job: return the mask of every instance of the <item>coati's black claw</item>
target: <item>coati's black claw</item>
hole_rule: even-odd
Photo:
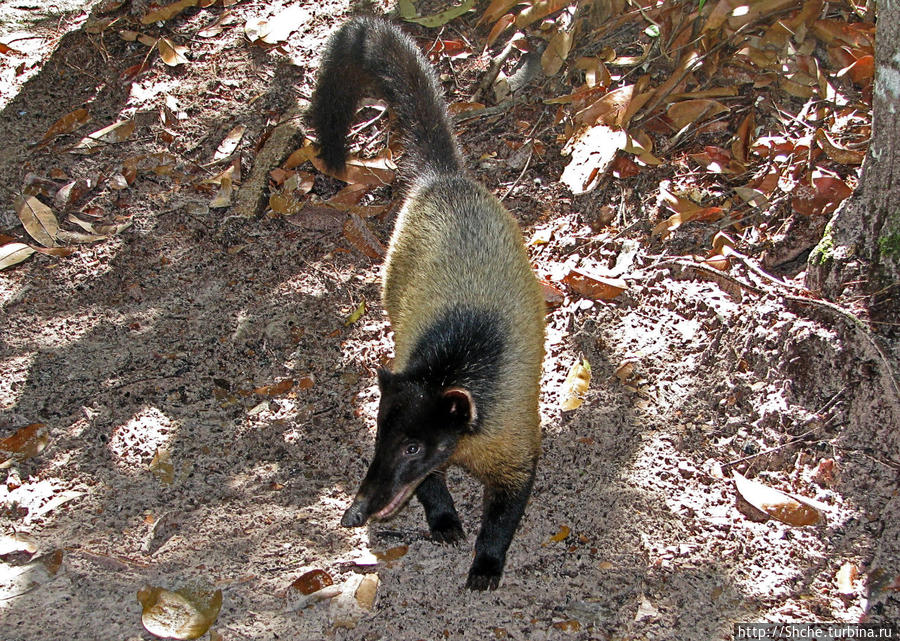
[[[436,519],[435,525],[430,528],[431,537],[434,542],[445,544],[455,545],[466,540],[466,535],[458,518],[456,515],[446,514]]]
[[[502,565],[493,561],[487,562],[479,562],[477,558],[468,575],[466,586],[468,589],[477,591],[494,590],[498,588],[502,574]]]

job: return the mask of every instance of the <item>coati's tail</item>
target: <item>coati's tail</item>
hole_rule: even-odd
[[[333,170],[343,170],[347,155],[346,137],[360,100],[367,88],[372,87],[385,99],[397,114],[405,148],[404,164],[416,178],[426,173],[458,173],[462,164],[438,81],[431,67],[412,40],[390,22],[370,17],[358,17],[344,24],[329,40],[322,61],[308,116],[318,135],[322,159]]]

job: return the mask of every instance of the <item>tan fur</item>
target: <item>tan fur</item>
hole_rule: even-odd
[[[495,312],[506,321],[506,345],[500,367],[501,376],[490,408],[475,408],[485,418],[478,434],[462,438],[450,462],[467,468],[480,480],[496,487],[519,488],[527,483],[540,449],[540,429],[538,407],[544,336],[544,304],[541,289],[533,272],[516,221],[489,191],[466,177],[440,177],[424,188],[413,188],[397,220],[384,269],[383,301],[395,334],[395,371],[403,371],[418,338],[443,311],[459,306],[468,306]]]

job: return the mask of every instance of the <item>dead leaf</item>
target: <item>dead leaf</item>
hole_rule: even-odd
[[[384,257],[386,251],[384,247],[371,230],[366,222],[360,216],[355,213],[350,213],[344,227],[344,235],[347,240],[362,253],[371,258],[376,260]]]
[[[58,221],[50,208],[33,196],[28,196],[27,198],[15,197],[14,206],[17,214],[27,232],[37,242],[46,247],[54,247],[58,246],[56,239],[59,229]]]
[[[181,588],[173,592],[159,587],[147,585],[137,592],[137,598],[142,607],[142,624],[148,632],[158,637],[180,639],[196,639],[206,633],[218,616],[222,603],[222,590],[213,591],[201,588]]]
[[[812,525],[820,521],[821,516],[819,510],[806,499],[789,495],[781,491],[745,477],[734,470],[733,476],[738,494],[750,505],[771,517],[793,526]]]
[[[295,3],[269,19],[255,18],[248,19],[245,25],[245,34],[249,40],[255,44],[277,45],[285,41],[294,31],[307,22],[307,9]]]
[[[575,292],[585,297],[602,301],[611,300],[621,294],[627,287],[627,283],[621,278],[607,276],[600,274],[593,268],[583,268],[573,269],[563,278],[563,282],[569,286]]]
[[[226,25],[233,21],[234,15],[232,11],[225,11],[207,25],[197,32],[197,37],[208,38],[214,37],[222,33]]]
[[[578,408],[583,402],[583,398],[589,387],[591,378],[591,368],[589,363],[586,358],[582,358],[573,364],[563,384],[560,395],[562,399],[560,408],[564,411],[571,411]]]
[[[355,323],[365,314],[366,310],[366,304],[364,298],[360,303],[344,322],[344,326],[348,326]]]
[[[26,244],[17,242],[0,245],[0,270],[8,268],[25,260],[35,253],[35,249]]]
[[[378,575],[373,573],[365,576],[360,583],[354,595],[357,603],[363,610],[372,610],[375,601],[377,589],[379,584],[379,579]]]
[[[561,68],[569,54],[573,41],[574,35],[574,31],[570,30],[559,30],[551,39],[541,57],[541,63],[544,73],[549,76],[555,75]]]
[[[558,630],[565,632],[577,632],[581,630],[581,625],[579,621],[575,619],[559,621],[553,623],[552,627]]]
[[[287,160],[283,163],[282,167],[288,170],[292,169],[316,157],[318,153],[318,148],[310,139],[305,139],[302,146],[298,149],[291,153]]]
[[[394,181],[394,172],[376,164],[371,164],[356,158],[348,159],[344,171],[340,172],[334,172],[327,168],[320,158],[314,156],[309,159],[318,171],[348,183],[356,183],[371,186],[382,186],[390,184]]]
[[[582,109],[576,112],[574,119],[577,124],[590,126],[597,124],[613,127],[622,128],[626,120],[625,116],[629,111],[634,93],[635,85],[627,85],[605,93],[601,97]]]
[[[841,164],[856,165],[861,164],[865,156],[865,152],[847,149],[836,144],[822,128],[818,128],[815,133],[814,139],[830,159]]]
[[[166,65],[174,67],[188,62],[186,55],[189,50],[187,47],[175,44],[169,39],[163,37],[158,40],[157,44],[162,60]]]
[[[19,429],[11,435],[0,441],[0,451],[10,456],[0,464],[0,468],[7,467],[13,460],[22,461],[39,455],[45,448],[49,441],[49,435],[44,423],[32,423]]]
[[[558,543],[563,541],[570,536],[571,530],[567,525],[561,525],[557,533],[553,535],[549,538],[549,542]]]
[[[816,169],[812,179],[812,188],[807,184],[797,186],[792,193],[791,205],[794,210],[803,215],[809,216],[816,215],[830,215],[836,210],[840,203],[852,194],[852,190],[844,181],[837,177],[823,174]]]
[[[535,0],[519,13],[516,19],[516,23],[517,27],[522,28],[526,27],[534,22],[543,18],[569,5],[572,0]]]
[[[333,585],[333,579],[328,573],[320,569],[316,569],[306,572],[291,583],[291,588],[298,590],[304,595],[308,595],[328,586]]]
[[[429,28],[434,28],[442,26],[469,11],[475,5],[475,0],[462,0],[461,4],[446,3],[442,3],[435,5],[428,5],[422,4],[422,9],[433,6],[440,7],[450,7],[438,12],[420,16],[417,10],[417,6],[410,0],[398,0],[396,4],[398,16],[405,21],[417,23]]]
[[[218,161],[226,158],[232,155],[240,142],[246,129],[245,125],[237,125],[228,133],[218,147],[214,155],[214,161]]]
[[[487,50],[505,30],[514,24],[515,20],[515,16],[510,13],[502,16],[494,25],[488,35],[485,42],[484,49]]]
[[[229,207],[232,203],[232,195],[233,191],[232,182],[229,177],[223,177],[221,180],[219,189],[215,197],[210,201],[209,206],[211,208],[222,208]]]
[[[141,18],[141,24],[148,25],[157,22],[164,22],[169,20],[178,15],[186,9],[197,5],[199,0],[176,0],[176,1],[161,7],[157,7],[146,14]]]
[[[54,123],[43,136],[42,142],[46,142],[55,137],[63,134],[70,133],[81,127],[91,119],[88,110],[84,108],[79,108],[65,115]]]
[[[493,0],[485,10],[481,17],[476,24],[476,26],[480,25],[484,23],[491,24],[499,19],[513,7],[518,4],[520,0]]]
[[[854,583],[857,579],[859,575],[858,567],[854,563],[848,562],[844,562],[836,574],[835,581],[837,585],[838,593],[845,596],[852,596],[856,594]]]
[[[271,385],[262,386],[254,390],[255,394],[263,396],[277,396],[285,394],[293,388],[295,384],[295,380],[292,378],[288,378]]]
[[[381,563],[390,563],[401,558],[407,554],[409,547],[408,545],[400,545],[388,549],[382,552],[375,552],[374,555]]]
[[[135,129],[135,121],[132,119],[128,119],[113,124],[96,131],[85,137],[68,151],[78,153],[91,153],[97,150],[105,144],[113,144],[122,142],[128,139],[133,133]]]
[[[716,100],[708,99],[692,99],[690,100],[684,100],[670,105],[666,112],[667,115],[672,122],[675,130],[679,131],[692,124],[699,124],[702,120],[710,119],[721,113],[729,111],[729,108]]]
[[[158,448],[148,468],[164,485],[171,485],[174,481],[174,465],[171,460],[171,455],[169,451],[162,448]]]

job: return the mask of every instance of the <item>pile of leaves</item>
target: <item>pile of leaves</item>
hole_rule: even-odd
[[[801,5],[787,0],[694,2],[515,0],[493,0],[478,17],[475,31],[482,40],[443,37],[447,26],[468,18],[474,2],[457,3],[431,15],[418,15],[411,3],[400,3],[400,17],[426,26],[444,28],[429,48],[434,60],[480,57],[493,63],[474,99],[457,101],[451,108],[456,117],[473,118],[489,108],[477,100],[490,93],[501,109],[514,106],[505,70],[515,58],[538,57],[543,77],[539,88],[557,136],[558,149],[568,160],[558,180],[578,197],[610,181],[651,180],[657,184],[652,195],[664,215],[652,225],[653,239],[664,242],[688,222],[701,223],[703,232],[686,245],[718,270],[730,267],[722,247],[742,246],[749,254],[768,249],[768,268],[801,257],[818,242],[828,217],[854,189],[870,133],[874,25],[863,6],[808,0]],[[125,157],[115,168],[76,181],[57,168],[46,175],[28,174],[15,207],[28,238],[0,237],[0,269],[16,264],[36,252],[66,257],[76,243],[95,242],[128,228],[130,214],[118,207],[115,217],[91,201],[95,195],[125,190],[144,175],[164,176],[208,195],[210,208],[229,208],[234,188],[241,184],[240,144],[245,128],[236,124],[197,176],[170,152]],[[170,35],[166,26],[190,11],[218,11],[196,32],[194,42],[218,36],[226,29],[242,29],[248,45],[283,51],[290,34],[302,23],[304,9],[289,7],[274,14],[239,19],[232,11],[235,0],[183,0],[150,6],[139,19],[124,20],[120,2],[106,2],[84,28],[89,33],[116,37],[148,47],[144,62],[124,72],[130,79],[151,69],[156,53],[163,64],[176,69],[202,54],[191,40]],[[365,220],[385,212],[366,193],[393,182],[392,148],[367,161],[352,160],[346,187],[324,200],[313,192],[315,177],[320,170],[310,140],[270,174],[267,212],[304,226],[342,225],[349,244],[375,259],[385,251]],[[82,156],[125,142],[135,134],[134,119],[111,122],[87,135],[77,133],[92,120],[87,108],[78,108],[51,126],[38,146]],[[166,131],[184,117],[174,100],[159,111],[163,142],[175,137]],[[531,154],[556,153],[535,137],[528,143]],[[357,132],[380,119],[380,112]]]

